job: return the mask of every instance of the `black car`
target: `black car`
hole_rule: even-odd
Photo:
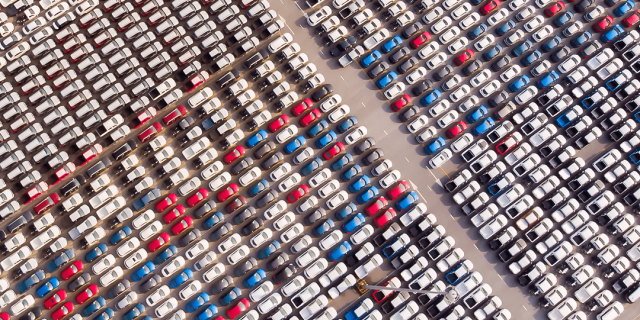
[[[474,59],[474,60],[469,61],[462,70],[462,74],[465,76],[469,76],[480,70],[482,67],[482,63],[479,61]]]
[[[415,116],[419,113],[419,108],[416,106],[414,105],[410,107],[405,111],[403,113],[399,115],[400,120],[404,122],[406,122]]]
[[[313,224],[322,218],[326,216],[326,210],[322,208],[318,208],[315,210],[310,214],[306,217],[306,222],[311,225],[312,224]]]
[[[574,6],[574,9],[579,13],[583,12],[587,9],[595,5],[596,0],[582,0]]]
[[[497,107],[501,105],[506,102],[506,101],[509,97],[509,93],[505,90],[502,90],[502,91],[496,94],[489,99],[489,105],[493,108]]]
[[[407,59],[406,59],[397,67],[397,71],[401,74],[403,74],[409,71],[413,68],[419,64],[419,60],[415,57],[411,57]]]
[[[61,192],[62,196],[67,196],[78,190],[86,181],[84,177],[80,176],[77,176],[70,181],[66,184],[60,189],[60,194]]]
[[[384,153],[381,148],[380,150],[379,148],[374,150],[370,153],[362,160],[364,165],[368,166],[369,165],[373,164],[375,161],[380,160],[384,155]]]
[[[107,169],[112,165],[112,162],[108,158],[104,158],[98,162],[88,169],[86,172],[87,177],[91,179],[92,178],[98,175],[103,172]]]
[[[354,149],[356,153],[356,154],[360,155],[362,154],[373,147],[376,143],[375,139],[370,137],[368,138],[358,144]]]
[[[275,274],[274,274],[272,278],[274,283],[277,285],[279,285],[293,276],[297,273],[297,269],[293,264],[289,264],[284,268]]]
[[[353,36],[348,36],[339,41],[335,47],[330,49],[330,54],[335,57],[341,55],[352,47],[357,41],[357,39]]]
[[[136,149],[138,145],[137,144],[134,140],[129,140],[117,149],[112,153],[112,157],[117,161],[127,156]]]
[[[314,102],[318,102],[325,98],[330,94],[333,92],[333,86],[329,84],[326,84],[315,90],[313,94],[312,93],[311,98]]]
[[[148,292],[162,282],[162,280],[160,276],[156,274],[154,274],[154,275],[140,286],[140,290],[144,293]]]
[[[407,47],[403,46],[390,55],[388,59],[390,63],[394,64],[396,63],[405,57],[411,54],[411,50]]]
[[[39,318],[42,314],[42,311],[40,307],[36,307],[32,309],[28,311],[28,313],[20,317],[19,320],[35,320]]]
[[[242,235],[247,236],[251,234],[257,230],[263,225],[264,225],[264,220],[260,218],[256,218],[250,222],[242,228]]]
[[[445,77],[453,72],[453,67],[449,65],[446,65],[441,69],[433,74],[433,79],[436,81],[441,81]]]
[[[373,79],[377,77],[386,71],[390,68],[390,64],[384,61],[383,61],[371,68],[367,73],[370,78]]]
[[[221,292],[226,288],[233,284],[233,279],[231,276],[227,275],[226,276],[212,286],[211,290],[212,294],[217,294]]]
[[[208,200],[205,204],[198,208],[194,214],[195,218],[201,218],[207,214],[211,212],[216,208],[216,204],[214,200]]]
[[[222,89],[229,85],[236,79],[240,76],[239,72],[234,69],[228,72],[217,80],[216,81],[216,85],[220,88],[218,89]]]
[[[566,46],[562,45],[560,45],[558,50],[553,53],[550,58],[555,63],[559,62],[567,58],[571,52],[571,49]]]
[[[261,159],[268,154],[276,149],[276,144],[272,141],[268,141],[260,147],[254,152],[254,157],[257,159]]]
[[[72,292],[76,291],[83,286],[91,281],[91,276],[89,273],[85,272],[86,273],[83,273],[68,284],[68,290]]]
[[[112,299],[116,297],[124,292],[128,289],[129,289],[131,285],[130,281],[125,279],[126,280],[121,281],[115,286],[111,289],[109,290],[108,295],[108,299]]]
[[[24,213],[19,217],[17,218],[7,225],[7,230],[9,234],[15,233],[16,232],[23,228],[26,224],[33,220],[34,216],[33,216],[32,212],[29,211]],[[35,228],[34,226],[30,226],[29,230],[34,230],[35,232]],[[34,233],[33,231],[32,234]]]
[[[354,127],[358,122],[357,118],[354,116],[350,116],[339,124],[337,129],[338,133],[343,133]]]
[[[496,59],[491,65],[491,67],[492,71],[497,72],[499,71],[510,64],[512,60],[510,56],[506,55],[504,55],[501,57]]]
[[[229,223],[227,222],[211,233],[210,238],[214,241],[218,241],[232,230],[233,230],[233,226]]]
[[[237,175],[239,174],[253,165],[253,159],[251,158],[246,157],[242,159],[242,160],[232,167],[232,171],[231,169],[232,174]]]
[[[234,223],[236,224],[240,224],[256,214],[256,210],[252,205],[244,210],[234,217]]]
[[[415,22],[411,24],[401,32],[401,36],[406,40],[410,38],[417,33],[421,31],[424,27],[425,26],[421,23],[419,22]]]
[[[250,69],[254,68],[257,64],[269,58],[269,53],[265,50],[260,50],[262,51],[257,52],[251,56],[244,62],[244,66],[246,69]]]
[[[200,238],[201,234],[200,230],[196,229],[194,229],[184,236],[179,240],[179,244],[184,247],[188,245],[199,238]]]
[[[282,252],[274,259],[270,262],[269,261],[268,268],[270,270],[274,270],[281,266],[288,261],[290,260],[289,255],[283,252]]]
[[[272,168],[272,167],[276,165],[284,159],[284,155],[280,152],[277,152],[272,155],[263,161],[262,165],[261,165],[264,170],[268,170]]]
[[[234,271],[236,277],[237,276],[241,276],[245,274],[252,269],[256,267],[258,263],[256,259],[252,257],[248,258],[245,262],[240,264]]]
[[[429,80],[424,80],[418,83],[417,85],[412,88],[412,94],[417,97],[421,95],[428,90],[432,88],[433,82],[434,81],[427,79]]]

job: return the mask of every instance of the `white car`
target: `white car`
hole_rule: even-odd
[[[203,239],[199,241],[192,246],[185,252],[185,256],[188,260],[192,260],[196,258],[199,255],[206,251],[209,247],[209,243],[208,241]]]
[[[497,24],[503,20],[509,15],[509,11],[505,8],[502,8],[490,16],[487,21],[489,25],[489,26],[493,26]]]
[[[483,37],[474,44],[474,48],[475,48],[477,52],[480,52],[487,48],[494,43],[495,43],[495,38],[493,35],[489,34]]]
[[[112,283],[116,280],[122,277],[124,273],[124,272],[122,268],[123,267],[117,266],[116,267],[112,269],[105,274],[100,278],[100,282],[101,286],[106,287]]]
[[[390,100],[396,97],[402,93],[406,88],[406,87],[404,83],[398,82],[399,83],[395,83],[384,92],[385,97],[389,100]],[[337,121],[332,121],[330,122],[334,123]],[[329,119],[331,120],[331,116]],[[334,113],[336,112],[335,110]]]
[[[92,266],[92,270],[94,274],[94,275],[98,275],[114,265],[116,261],[115,257],[111,254],[109,254],[97,262]]]
[[[307,266],[319,257],[320,253],[319,249],[316,247],[312,247],[300,255],[295,259],[295,261],[298,266],[298,267],[303,268]]]
[[[444,149],[434,156],[429,160],[429,164],[433,169],[437,168],[441,167],[441,166],[452,158],[453,154],[450,149]]]
[[[227,261],[232,265],[236,264],[238,262],[248,255],[250,251],[248,246],[244,245],[241,246],[241,247],[237,249],[233,252],[227,257]]]

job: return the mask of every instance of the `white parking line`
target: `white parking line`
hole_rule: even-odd
[[[287,23],[285,19],[283,18],[281,17],[283,16],[279,16],[285,25],[290,31],[292,35],[296,34],[294,32]]]
[[[366,106],[362,101],[361,104],[364,105],[362,106],[366,108]]]
[[[410,163],[409,159],[405,157],[405,160],[409,163]]]

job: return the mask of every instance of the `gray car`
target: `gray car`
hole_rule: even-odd
[[[200,230],[196,229],[194,229],[186,235],[179,240],[180,245],[184,247],[196,240],[200,238],[201,234]]]
[[[307,223],[312,224],[316,222],[322,218],[326,216],[326,212],[323,208],[319,208],[317,209],[309,215],[307,216],[306,221]]]
[[[268,268],[271,270],[275,270],[279,267],[281,266],[288,261],[290,260],[288,254],[284,253],[284,252],[280,254],[273,260],[268,264]]]
[[[263,145],[254,152],[254,157],[257,159],[261,159],[268,154],[272,152],[276,149],[276,145],[273,141],[269,141]]]
[[[251,158],[245,158],[240,161],[240,162],[233,166],[232,170],[232,174],[237,175],[241,173],[243,171],[247,169],[253,165],[253,159]]]
[[[262,208],[266,206],[276,200],[278,196],[278,192],[274,190],[270,190],[268,193],[263,196],[255,203],[258,208]]]
[[[211,240],[216,241],[220,240],[223,236],[227,234],[232,230],[233,230],[233,226],[229,223],[227,222],[219,228],[210,234]]]
[[[205,215],[211,212],[216,208],[216,204],[214,200],[209,200],[202,206],[198,209],[196,210],[195,215],[194,213],[195,218],[201,218]]]
[[[125,291],[130,288],[131,284],[130,285],[130,281],[125,279],[126,280],[124,280],[120,282],[110,290],[109,289],[108,295],[109,299],[112,299],[123,293]]]
[[[226,288],[233,284],[233,279],[231,276],[227,275],[226,276],[216,283],[211,287],[211,291],[214,295],[219,293]]]
[[[276,165],[281,161],[284,159],[284,155],[280,152],[277,152],[265,160],[262,164],[262,168],[265,170],[269,170],[270,169]]]
[[[90,274],[85,272],[71,282],[69,283],[68,287],[69,291],[74,292],[86,284],[87,284],[91,281],[91,277]]]
[[[236,224],[240,224],[256,214],[256,210],[252,205],[244,210],[234,217],[234,223]]]
[[[140,290],[144,293],[148,292],[159,284],[160,284],[162,280],[160,276],[156,274],[149,279],[140,286]]]

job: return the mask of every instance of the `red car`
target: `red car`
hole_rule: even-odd
[[[456,137],[457,135],[461,133],[465,130],[467,129],[467,125],[464,121],[460,121],[452,127],[446,131],[446,133],[447,137],[452,139]]]
[[[595,32],[602,32],[608,27],[614,23],[614,18],[608,15],[607,15],[591,26]]]
[[[272,133],[276,132],[287,124],[289,123],[290,118],[286,115],[282,114],[284,115],[281,115],[273,121],[268,125],[268,130]]]
[[[0,319],[3,320],[9,320],[10,318],[8,313],[6,312],[2,312],[4,313],[0,313]],[[219,318],[221,318],[220,316]]]
[[[225,210],[229,213],[235,212],[234,211],[247,203],[247,199],[244,196],[240,195],[225,206]]]
[[[58,291],[54,293],[51,297],[43,302],[44,306],[47,310],[50,310],[57,305],[57,304],[66,299],[66,292],[63,290],[58,290]]]
[[[544,12],[545,16],[550,17],[548,18],[552,17],[561,11],[564,10],[565,6],[564,2],[560,1],[557,1],[557,2],[551,5],[551,6],[544,10]]]
[[[517,146],[520,141],[522,141],[522,136],[519,132],[515,132],[503,140],[498,144],[497,144],[495,148],[497,152],[501,155],[507,153],[512,150],[515,146]]]
[[[408,182],[404,180],[397,182],[396,186],[387,191],[387,198],[390,200],[394,200],[408,190],[409,190],[410,186]]]
[[[410,46],[414,49],[416,49],[425,44],[430,40],[432,36],[431,35],[428,31],[424,31],[412,40],[411,39]]]
[[[44,192],[46,192],[49,188],[48,184],[46,182],[42,181],[35,186],[26,193],[25,198],[27,199],[24,203],[25,205],[36,199],[38,197]]]
[[[313,106],[313,102],[310,98],[306,98],[300,103],[292,108],[291,112],[293,116],[297,117],[305,111]]]
[[[390,221],[396,217],[396,212],[393,208],[389,208],[381,215],[373,220],[374,225],[378,228],[379,228],[383,227],[386,223]]]
[[[238,159],[245,154],[245,148],[242,146],[237,146],[229,152],[223,157],[225,164],[229,164],[233,162]]]
[[[501,5],[501,1],[499,0],[490,0],[484,5],[480,8],[480,13],[483,15],[487,15],[494,11]]]
[[[76,168],[75,164],[71,162],[67,162],[63,167],[56,171],[55,170],[54,176],[58,178],[59,179],[52,184],[53,185],[54,185],[58,183],[68,176],[72,173],[75,172]]]
[[[65,303],[59,308],[53,312],[52,311],[51,317],[55,320],[60,320],[65,317],[69,314],[74,311],[74,306],[72,302],[69,301]]]
[[[99,143],[94,145],[93,146],[83,153],[81,155],[79,159],[81,162],[80,166],[82,166],[86,164],[91,160],[103,152],[103,148]]]
[[[379,197],[376,201],[367,207],[365,208],[365,212],[368,216],[372,216],[374,215],[380,210],[384,208],[388,205],[388,200],[384,197]]]
[[[319,109],[318,110],[317,108],[312,110],[304,116],[299,120],[299,124],[303,127],[305,127],[311,124],[315,121],[321,117],[321,113]]]
[[[163,219],[166,225],[172,222],[177,218],[184,214],[185,212],[185,207],[182,205],[177,205],[177,206],[163,216]]]
[[[408,94],[404,94],[404,95],[390,105],[392,110],[396,112],[400,110],[411,103],[412,99],[410,95]]]
[[[162,119],[165,124],[165,126],[169,126],[170,125],[185,115],[186,115],[187,111],[185,107],[181,105],[180,105],[170,113],[163,117],[163,119]]]
[[[38,215],[45,213],[46,211],[59,202],[60,198],[59,197],[56,193],[52,193],[51,195],[41,202],[34,207],[34,209]]]
[[[287,197],[287,201],[290,203],[294,203],[309,193],[310,189],[308,185],[304,184],[299,187],[295,190],[289,193]]]
[[[159,133],[163,130],[163,128],[161,124],[157,122],[155,123],[154,123],[146,129],[139,134],[138,137],[142,144],[153,138]]]
[[[223,202],[227,200],[239,191],[239,187],[236,183],[232,183],[225,189],[219,192],[218,192],[217,196],[216,196],[219,202]]]
[[[376,302],[380,303],[383,301],[392,294],[395,292],[391,290],[386,290],[382,289],[384,290],[375,290],[372,294],[373,297]],[[394,284],[391,282],[395,279],[394,283],[395,282],[399,280],[395,277],[393,277],[393,278],[386,282],[383,286],[389,287],[393,287]]]
[[[191,208],[198,204],[200,201],[208,197],[208,191],[204,188],[202,188],[195,193],[187,199],[187,205]]]
[[[230,320],[236,317],[240,314],[248,309],[250,305],[250,303],[248,299],[244,298],[244,299],[240,300],[237,305],[231,308],[227,309],[228,310],[226,312]]]
[[[83,265],[82,261],[76,261],[71,264],[71,265],[61,272],[61,276],[63,280],[67,280],[69,279],[83,269]]]
[[[459,55],[455,57],[453,61],[456,66],[460,66],[467,62],[468,61],[473,57],[475,53],[474,51],[470,49],[467,49],[464,51]]]
[[[640,11],[633,11],[629,16],[621,21],[621,23],[625,26],[623,27],[629,28],[637,24],[640,20]]]
[[[193,220],[190,216],[186,216],[171,227],[171,231],[174,235],[178,235],[189,227],[193,224]]]
[[[330,160],[345,150],[345,145],[341,142],[337,142],[335,145],[323,153],[323,156],[325,160]]]
[[[189,82],[185,83],[184,88],[188,91],[186,92],[190,92],[208,80],[210,76],[208,72],[206,71],[201,71],[201,72],[192,78]]]
[[[154,252],[160,248],[169,241],[170,237],[168,233],[164,232],[161,234],[155,239],[148,243],[147,248],[149,252]]]
[[[82,304],[98,293],[98,287],[96,284],[92,284],[89,286],[83,291],[77,295],[75,299],[78,304]]]
[[[132,124],[135,130],[136,129],[140,127],[140,126],[148,121],[152,118],[157,115],[157,111],[154,107],[150,107],[147,109],[136,117],[136,118],[132,120]]]
[[[166,196],[166,197],[156,204],[156,210],[159,214],[165,210],[177,202],[177,196],[173,193],[170,194]]]

